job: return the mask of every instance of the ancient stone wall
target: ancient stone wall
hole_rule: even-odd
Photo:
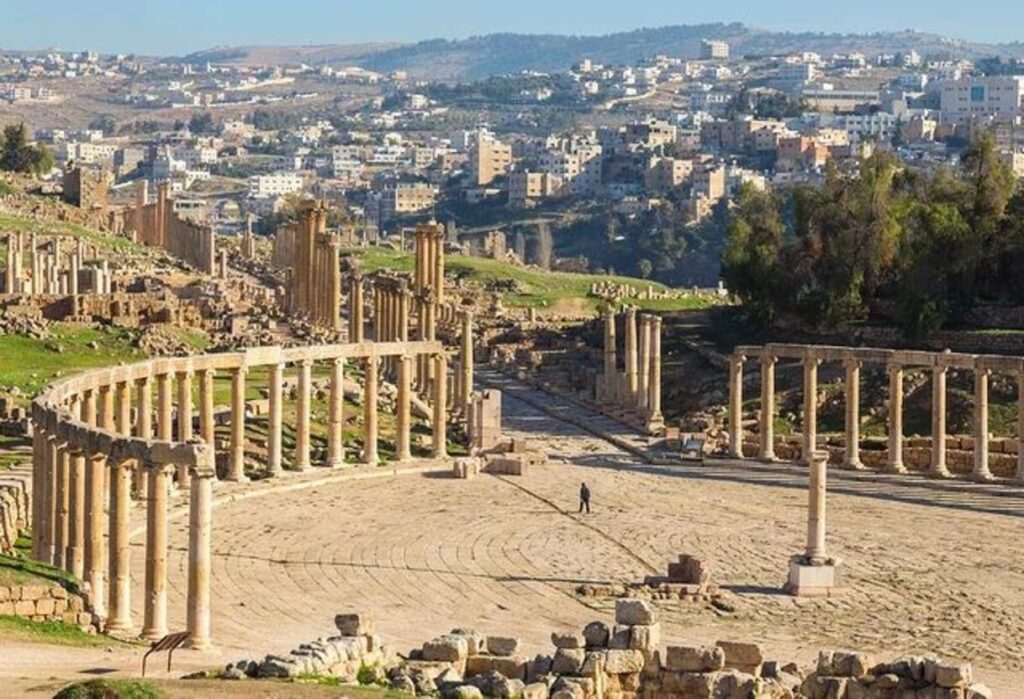
[[[29,496],[26,483],[22,477],[18,476],[0,477],[0,554],[10,554],[14,552],[15,543],[22,532],[28,527],[30,514],[29,509]]]
[[[209,226],[197,224],[180,218],[173,210],[173,204],[169,198],[169,189],[167,183],[161,183],[158,188],[157,201],[143,204],[145,197],[140,197],[133,206],[128,207],[122,214],[124,229],[138,242],[149,247],[160,248],[203,273],[211,275],[215,273],[215,241],[213,229]]]
[[[85,605],[82,597],[55,585],[20,585],[14,586],[0,587],[0,615],[14,616],[38,622],[56,621],[79,626],[90,631],[95,631],[92,614],[85,610]]]

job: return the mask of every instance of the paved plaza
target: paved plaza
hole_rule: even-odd
[[[667,641],[760,640],[776,656],[809,659],[821,647],[854,647],[886,654],[930,652],[972,660],[982,679],[1001,690],[1024,685],[1024,563],[1014,549],[1024,534],[1024,493],[1001,486],[832,472],[829,499],[829,548],[844,561],[842,596],[828,600],[796,599],[780,594],[789,556],[802,550],[806,525],[806,479],[798,467],[726,462],[680,467],[649,466],[628,452],[537,409],[557,401],[534,391],[520,393],[534,404],[519,401],[506,385],[506,431],[543,441],[551,462],[523,478],[488,476],[462,481],[428,469],[393,477],[379,470],[365,479],[358,470],[303,485],[302,480],[237,491],[226,485],[214,510],[213,626],[221,658],[237,658],[284,650],[331,630],[334,613],[347,610],[373,611],[382,635],[402,650],[458,625],[521,636],[535,651],[547,646],[551,630],[576,628],[593,618],[611,618],[612,600],[575,596],[580,583],[640,580],[646,574],[663,573],[667,563],[684,551],[709,561],[730,611],[691,602],[660,602]],[[171,610],[183,609],[186,551],[184,519],[175,518],[171,527]],[[593,493],[593,515],[576,515],[578,487],[585,480]],[[134,574],[142,575],[141,541],[135,541]],[[597,415],[581,423],[599,426]],[[184,624],[172,614],[172,629]]]

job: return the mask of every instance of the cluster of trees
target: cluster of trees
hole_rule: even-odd
[[[963,152],[958,169],[928,174],[909,168],[893,154],[880,151],[863,163],[857,176],[843,176],[832,169],[822,187],[800,186],[778,194],[744,188],[730,217],[721,270],[729,289],[739,297],[752,318],[766,325],[791,317],[818,327],[831,327],[868,318],[896,319],[909,337],[920,337],[958,319],[979,303],[1024,304],[1024,195],[1007,165],[1000,159],[991,136],[985,133]]]
[[[11,172],[40,175],[48,172],[54,168],[54,159],[49,149],[42,145],[33,145],[28,142],[26,126],[22,123],[15,125],[9,125],[4,128],[0,142],[0,170]]]

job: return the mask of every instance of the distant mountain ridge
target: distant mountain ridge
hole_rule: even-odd
[[[318,65],[353,65],[382,72],[405,70],[413,77],[446,80],[471,80],[526,70],[559,71],[584,58],[607,64],[631,64],[643,58],[661,54],[684,58],[697,58],[703,38],[729,41],[734,55],[764,55],[806,51],[828,54],[858,51],[871,55],[914,50],[925,56],[1024,58],[1024,42],[985,44],[914,31],[843,34],[777,32],[747,27],[740,23],[715,23],[639,29],[598,36],[498,33],[452,40],[434,39],[408,44],[371,44],[294,47],[222,47],[188,55],[186,61],[244,64],[299,63]]]

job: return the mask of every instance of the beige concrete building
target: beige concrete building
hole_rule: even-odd
[[[515,208],[524,208],[529,202],[558,196],[562,193],[563,183],[559,177],[550,173],[540,172],[519,171],[511,173],[509,177],[509,206]]]
[[[1024,116],[1024,76],[988,76],[986,77],[968,77],[943,83],[940,98],[940,104],[943,120],[956,123],[962,123],[973,118],[994,117],[1012,119]]]
[[[385,222],[403,214],[412,214],[432,209],[436,202],[438,193],[437,186],[421,183],[401,183],[391,187],[385,188],[381,194],[380,201],[380,221]]]
[[[655,157],[650,160],[644,174],[644,181],[645,189],[651,193],[662,193],[680,186],[686,182],[692,175],[694,170],[694,160],[665,157]]]
[[[472,183],[478,186],[488,185],[498,177],[506,174],[511,166],[513,159],[511,145],[500,142],[492,136],[481,132],[476,135],[470,149],[469,169]]]

